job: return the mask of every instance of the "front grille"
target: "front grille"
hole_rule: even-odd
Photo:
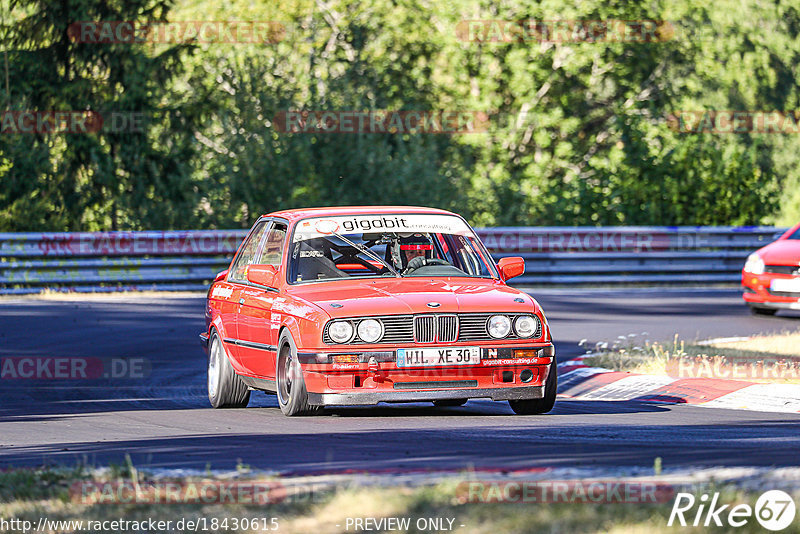
[[[414,340],[418,343],[452,342],[458,338],[459,324],[457,315],[421,315],[414,317]]]
[[[783,274],[794,275],[800,275],[800,266],[782,265],[766,265],[765,268],[765,273]]]
[[[452,342],[456,340],[458,336],[459,326],[458,316],[453,315],[440,315],[438,318],[438,342]]]
[[[484,339],[491,339],[487,330],[487,323],[492,314],[466,314],[461,317],[461,323],[459,341],[468,341]]]
[[[413,343],[414,338],[413,331],[413,315],[395,315],[393,316],[374,316],[369,318],[378,319],[384,324],[384,336],[378,343]],[[328,334],[330,323],[325,326],[323,333],[323,342],[327,344],[339,344],[332,340]],[[362,344],[366,342],[360,340],[356,334],[350,344]],[[359,321],[368,317],[350,320],[356,328]]]
[[[418,316],[414,318],[414,338],[417,343],[432,343],[436,341],[436,332],[437,328],[436,321],[436,317],[431,315],[427,315],[423,316]]]
[[[381,320],[384,326],[384,336],[379,343],[408,343],[413,341],[413,326],[412,322],[413,316],[408,315],[402,316],[394,316],[380,317],[379,320]]]
[[[471,341],[490,340],[494,339],[488,334],[487,325],[488,321],[491,316],[496,315],[496,313],[482,313],[478,314],[460,314],[460,332],[458,337],[458,341]],[[536,339],[542,336],[542,325],[537,316],[537,328],[532,337],[524,339]],[[514,332],[512,327],[512,331],[506,339],[518,339],[519,337]],[[522,314],[505,314],[513,321]]]
[[[440,343],[479,341],[493,341],[487,330],[488,319],[496,313],[467,313],[465,314],[438,314],[378,316],[369,317],[380,320],[384,326],[384,337],[377,343],[386,344],[431,343],[442,342]],[[537,330],[531,338],[520,338],[512,331],[506,339],[519,339],[534,340],[542,337],[542,323],[537,319]],[[323,330],[323,342],[332,345],[337,345],[328,334],[329,322]],[[348,319],[357,327],[358,322],[368,317]],[[350,344],[363,344],[356,334]],[[506,313],[513,322],[521,314]]]

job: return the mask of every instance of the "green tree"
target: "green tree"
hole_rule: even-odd
[[[360,204],[420,204],[454,209],[478,225],[751,224],[776,221],[786,225],[800,217],[800,135],[690,133],[675,130],[668,117],[679,110],[797,110],[800,10],[792,1],[719,0],[712,6],[697,0],[611,3],[594,0],[572,4],[551,0],[468,0],[440,3],[423,0],[290,0],[260,3],[235,0],[226,3],[180,0],[170,12],[169,0],[70,0],[58,3],[13,1],[2,22],[3,59],[8,58],[9,85],[0,82],[0,96],[9,110],[95,110],[142,113],[147,127],[141,132],[102,131],[91,135],[0,135],[0,230],[216,227],[248,227],[256,213],[305,205]],[[487,134],[431,135],[281,133],[272,122],[276,115],[287,110],[461,110],[490,112],[492,119]],[[285,38],[278,43],[164,45],[76,43],[69,38],[69,23],[82,20],[169,20],[276,20],[286,25]],[[610,21],[660,20],[656,42],[536,42],[494,42],[463,40],[457,28],[466,20]]]
[[[0,153],[4,164],[0,168],[0,227],[6,230],[76,230],[131,229],[162,227],[191,227],[198,196],[197,185],[192,183],[192,160],[194,156],[194,123],[202,111],[200,94],[183,94],[166,88],[180,72],[185,46],[154,47],[140,43],[82,42],[70,33],[70,24],[83,21],[165,21],[169,2],[158,0],[129,0],[123,1],[77,0],[55,3],[43,0],[24,3],[14,1],[2,31],[8,56],[10,86],[1,96],[11,110],[40,112],[53,111],[95,111],[103,117],[103,128],[94,133],[36,133],[4,134],[0,139]],[[142,128],[121,125],[122,119],[141,121]]]
[[[438,108],[437,87],[430,78],[430,65],[441,53],[438,43],[426,29],[429,24],[424,7],[416,0],[397,2],[331,2],[295,12],[286,9],[287,41],[272,46],[248,47],[232,51],[215,46],[217,61],[201,70],[218,73],[207,90],[215,91],[218,112],[201,131],[204,144],[215,155],[204,162],[202,174],[208,178],[205,220],[213,226],[248,226],[254,214],[290,207],[338,205],[414,204],[462,209],[461,192],[468,184],[468,162],[463,153],[468,150],[451,137],[436,134],[306,133],[281,133],[272,122],[275,117],[290,110],[335,111],[400,110],[428,110]]]

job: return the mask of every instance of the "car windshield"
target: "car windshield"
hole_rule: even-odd
[[[788,239],[800,240],[800,228],[798,228],[795,232],[788,237]]]
[[[290,254],[289,276],[291,283],[364,277],[496,277],[497,273],[490,256],[468,225],[460,218],[448,215],[391,214],[387,215],[365,215],[306,219],[298,223],[293,236]]]

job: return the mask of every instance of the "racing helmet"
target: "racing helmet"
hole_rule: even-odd
[[[401,235],[397,241],[396,252],[393,256],[394,263],[404,269],[408,266],[409,259],[414,257],[423,255],[427,259],[433,258],[433,245],[429,238],[423,234],[419,233],[405,235]]]

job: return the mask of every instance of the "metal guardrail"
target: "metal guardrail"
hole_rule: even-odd
[[[767,227],[496,227],[476,230],[496,260],[506,256],[523,256],[526,261],[526,274],[513,280],[517,285],[702,284],[738,284],[742,265],[750,252],[770,242],[786,229]],[[204,290],[219,270],[225,269],[247,230],[223,231],[169,231],[86,233],[0,233],[0,294],[37,293],[47,289],[63,291],[94,292],[129,290]]]
[[[155,290],[168,291],[204,290],[217,273],[227,267],[240,242],[247,233],[246,229],[221,231],[172,231],[73,233],[0,233],[0,294],[17,294],[36,293],[49,289],[83,292],[95,292]]]
[[[637,285],[720,284],[739,285],[744,261],[750,253],[772,241],[788,229],[784,228],[750,226],[746,227],[557,227],[491,228],[479,229],[478,233],[495,258],[518,254],[526,259],[526,274],[513,280],[516,285],[602,285],[625,284]]]

